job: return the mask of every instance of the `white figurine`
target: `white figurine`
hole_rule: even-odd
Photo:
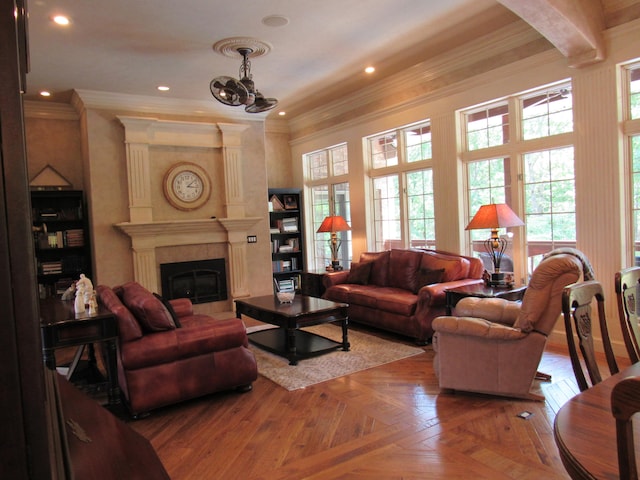
[[[94,289],[91,293],[89,303],[88,301],[89,308],[89,312],[88,310],[89,315],[96,315],[97,313],[97,309],[98,307],[96,293]]]
[[[84,274],[80,274],[80,279],[76,283],[76,288],[75,311],[77,314],[86,312],[86,306],[90,304],[91,296],[93,291],[93,285],[90,279],[85,276]]]

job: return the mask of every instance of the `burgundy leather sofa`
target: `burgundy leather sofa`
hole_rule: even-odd
[[[325,288],[324,298],[334,301],[348,303],[349,320],[386,330],[413,338],[419,344],[428,344],[433,334],[432,323],[433,319],[446,313],[446,289],[482,282],[483,265],[481,259],[433,250],[405,249],[393,249],[380,252],[365,252],[361,254],[359,261],[352,263],[350,270],[330,273],[324,276],[323,281]]]
[[[190,299],[177,299],[166,302],[136,282],[130,282],[113,289],[103,285],[97,287],[98,300],[116,315],[119,330],[117,363],[119,385],[131,413],[136,416],[160,407],[220,391],[234,389],[248,392],[257,376],[257,365],[254,355],[249,349],[245,326],[241,320],[234,318],[219,320],[209,316],[194,313]]]

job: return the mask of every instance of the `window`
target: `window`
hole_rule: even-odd
[[[634,119],[640,119],[640,65],[636,65],[628,68],[629,76],[629,89],[630,93],[629,98],[629,105],[630,113],[629,118]]]
[[[493,203],[506,203],[511,204],[510,191],[511,178],[509,157],[484,160],[472,161],[467,164],[467,179],[469,202],[467,223],[468,224],[482,205]],[[473,252],[484,252],[484,242],[491,234],[490,230],[470,230],[470,235]],[[512,255],[509,250],[506,255]],[[513,246],[509,245],[510,251]]]
[[[525,227],[516,231],[526,239],[529,274],[534,269],[545,253],[559,246],[576,246],[574,156],[571,136],[565,135],[573,131],[573,118],[571,84],[565,82],[489,104],[484,107],[474,107],[463,113],[467,150],[462,155],[466,170],[468,215],[470,220],[482,204],[491,203],[508,203],[525,222]],[[489,235],[489,231],[470,231],[472,253],[479,257],[484,250],[484,241]],[[508,123],[510,119],[521,119],[519,129]],[[535,147],[528,141],[535,139]],[[512,235],[515,231],[501,234]]]
[[[407,146],[406,151],[407,162],[415,162],[432,158],[431,128],[429,124],[408,129],[404,131],[405,142]]]
[[[624,130],[627,135],[629,148],[628,149],[627,169],[629,173],[627,190],[630,194],[630,198],[627,203],[630,213],[631,223],[627,226],[631,231],[630,238],[633,243],[633,264],[640,266],[640,121],[640,63],[626,66],[626,78],[628,90],[628,99],[625,106],[625,120]]]
[[[524,155],[525,174],[525,221],[527,233],[528,255],[531,261],[532,269],[541,259],[543,254],[555,248],[563,246],[575,246],[576,237],[574,163],[573,147],[564,148],[528,153]]]
[[[532,94],[521,99],[523,140],[527,140],[544,137],[573,131],[572,93],[570,85],[565,84],[546,91]]]
[[[370,173],[373,189],[374,242],[376,251],[405,247],[435,248],[435,222],[431,160],[432,153],[431,138],[431,127],[429,121],[367,138],[370,160]]]
[[[374,178],[373,182],[374,194],[373,192],[374,208],[375,242],[375,251],[380,251],[394,247],[398,248],[402,246],[401,222],[400,213],[400,199],[399,178],[398,174],[389,176]]]
[[[307,170],[306,190],[310,198],[306,209],[310,214],[310,222],[313,234],[310,238],[313,238],[313,256],[310,265],[320,270],[330,264],[332,260],[328,233],[316,233],[325,217],[331,215],[342,215],[350,226],[351,222],[349,188],[349,184],[345,181],[348,174],[348,165],[347,144],[342,144],[336,146],[310,153],[305,155],[305,162]],[[337,232],[340,244],[339,255],[340,263],[344,266],[349,264],[351,257],[351,231]]]
[[[379,135],[369,139],[369,151],[371,155],[371,159],[373,168],[379,168],[391,166],[398,164],[397,144],[397,136],[395,132]]]
[[[499,103],[484,107],[465,113],[465,119],[467,138],[467,146],[468,150],[475,150],[505,144],[509,141],[509,123],[508,106],[506,102]]]

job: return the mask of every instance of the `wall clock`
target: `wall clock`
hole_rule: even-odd
[[[165,175],[163,184],[165,196],[171,205],[176,208],[182,210],[191,210],[199,208],[206,203],[210,196],[211,192],[211,182],[205,170],[196,164],[186,162],[182,162],[175,165],[169,169]]]

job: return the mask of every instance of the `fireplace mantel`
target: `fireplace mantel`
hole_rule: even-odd
[[[235,298],[249,295],[245,292],[246,278],[246,261],[244,251],[247,233],[249,229],[262,220],[259,216],[238,218],[175,220],[144,222],[122,222],[114,226],[131,238],[132,246],[134,253],[134,267],[136,280],[153,291],[159,291],[159,280],[158,276],[155,249],[160,247],[220,243],[229,245],[230,261],[231,295]]]

